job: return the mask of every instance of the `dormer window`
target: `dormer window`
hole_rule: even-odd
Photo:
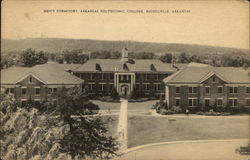
[[[151,71],[156,71],[156,69],[153,63],[152,65],[151,63],[150,68]]]
[[[126,70],[128,70],[128,67],[126,63],[123,64],[123,69]]]
[[[30,75],[29,79],[29,83],[32,83],[33,81],[33,79]]]
[[[216,81],[216,77],[214,75],[212,78],[213,83],[214,82]]]
[[[96,63],[96,70],[101,71],[101,67],[100,64]]]

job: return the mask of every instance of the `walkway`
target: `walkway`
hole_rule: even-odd
[[[121,99],[121,104],[119,118],[117,130],[118,134],[118,140],[120,144],[120,151],[123,151],[127,149],[127,107],[128,101],[125,99]]]
[[[190,141],[168,142],[163,143],[159,144],[153,144],[142,146],[135,147],[127,150],[128,152],[121,157],[114,159],[117,160],[173,160],[248,160],[249,154],[244,156],[239,154],[235,152],[235,149],[241,146],[245,146],[249,143],[247,139],[237,139],[235,140],[210,140]]]

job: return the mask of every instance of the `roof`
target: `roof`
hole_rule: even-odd
[[[142,72],[151,72],[151,65],[153,65],[155,69],[155,71],[160,72],[175,72],[177,68],[173,68],[171,63],[163,63],[162,61],[154,59],[133,59],[134,63],[124,62],[126,63],[123,62],[119,59],[91,59],[74,70],[72,71],[77,72],[94,72],[99,71],[96,69],[96,65],[97,63],[100,67],[101,71],[113,72],[116,71],[123,71]],[[182,68],[188,64],[175,64],[175,66]],[[128,69],[126,71],[123,67],[123,66],[125,63]]]
[[[224,81],[228,83],[250,83],[249,75],[249,70],[244,70],[243,68],[229,67],[214,67],[210,66],[204,67],[205,66],[200,67],[188,66],[187,67],[179,71],[164,79],[164,82],[168,84],[173,83],[201,83],[213,75],[215,75],[222,79]]]
[[[33,75],[46,84],[78,84],[83,83],[83,80],[65,71],[64,65],[56,64],[44,64],[42,65],[37,65],[33,67],[30,68],[26,67],[12,67],[7,69],[1,70],[1,83],[4,84],[15,84],[23,79],[29,75]]]

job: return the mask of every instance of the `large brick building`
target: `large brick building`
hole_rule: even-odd
[[[158,97],[164,93],[164,86],[163,79],[169,76],[174,73],[180,68],[184,67],[186,64],[176,64],[164,63],[159,60],[153,59],[129,59],[128,55],[128,51],[125,47],[122,51],[122,59],[92,59],[83,64],[79,67],[72,69],[73,74],[80,78],[84,80],[85,84],[85,88],[89,95],[96,96],[106,96],[110,95],[113,88],[115,88],[120,95],[129,96],[135,90],[139,96],[151,97],[154,96]]]
[[[170,108],[181,107],[181,108],[196,107],[207,107],[212,106],[223,107],[230,106],[250,106],[250,90],[249,71],[242,68],[226,67],[199,66],[198,66],[199,67],[189,66],[164,79],[164,82],[166,86],[166,92],[165,96]]]
[[[44,100],[50,100],[55,101],[57,97],[53,97],[52,93],[57,91],[59,88],[64,87],[68,88],[76,86],[82,88],[84,81],[69,73],[63,70],[67,68],[70,69],[73,67],[76,67],[76,65],[56,64],[46,64],[42,65],[38,65],[30,68],[26,67],[12,67],[7,69],[1,70],[1,92],[13,93],[16,99],[20,101],[24,106],[29,98],[36,102],[40,102]]]

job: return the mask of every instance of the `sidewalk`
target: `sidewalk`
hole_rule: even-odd
[[[114,158],[117,160],[128,160],[132,159],[141,160],[248,160],[249,155],[241,155],[235,152],[235,149],[241,146],[245,146],[249,143],[247,139],[233,139],[231,140],[212,140],[190,141],[186,141],[166,142],[155,144],[151,144],[143,146],[139,146],[134,148],[128,149],[126,153],[122,157]]]

